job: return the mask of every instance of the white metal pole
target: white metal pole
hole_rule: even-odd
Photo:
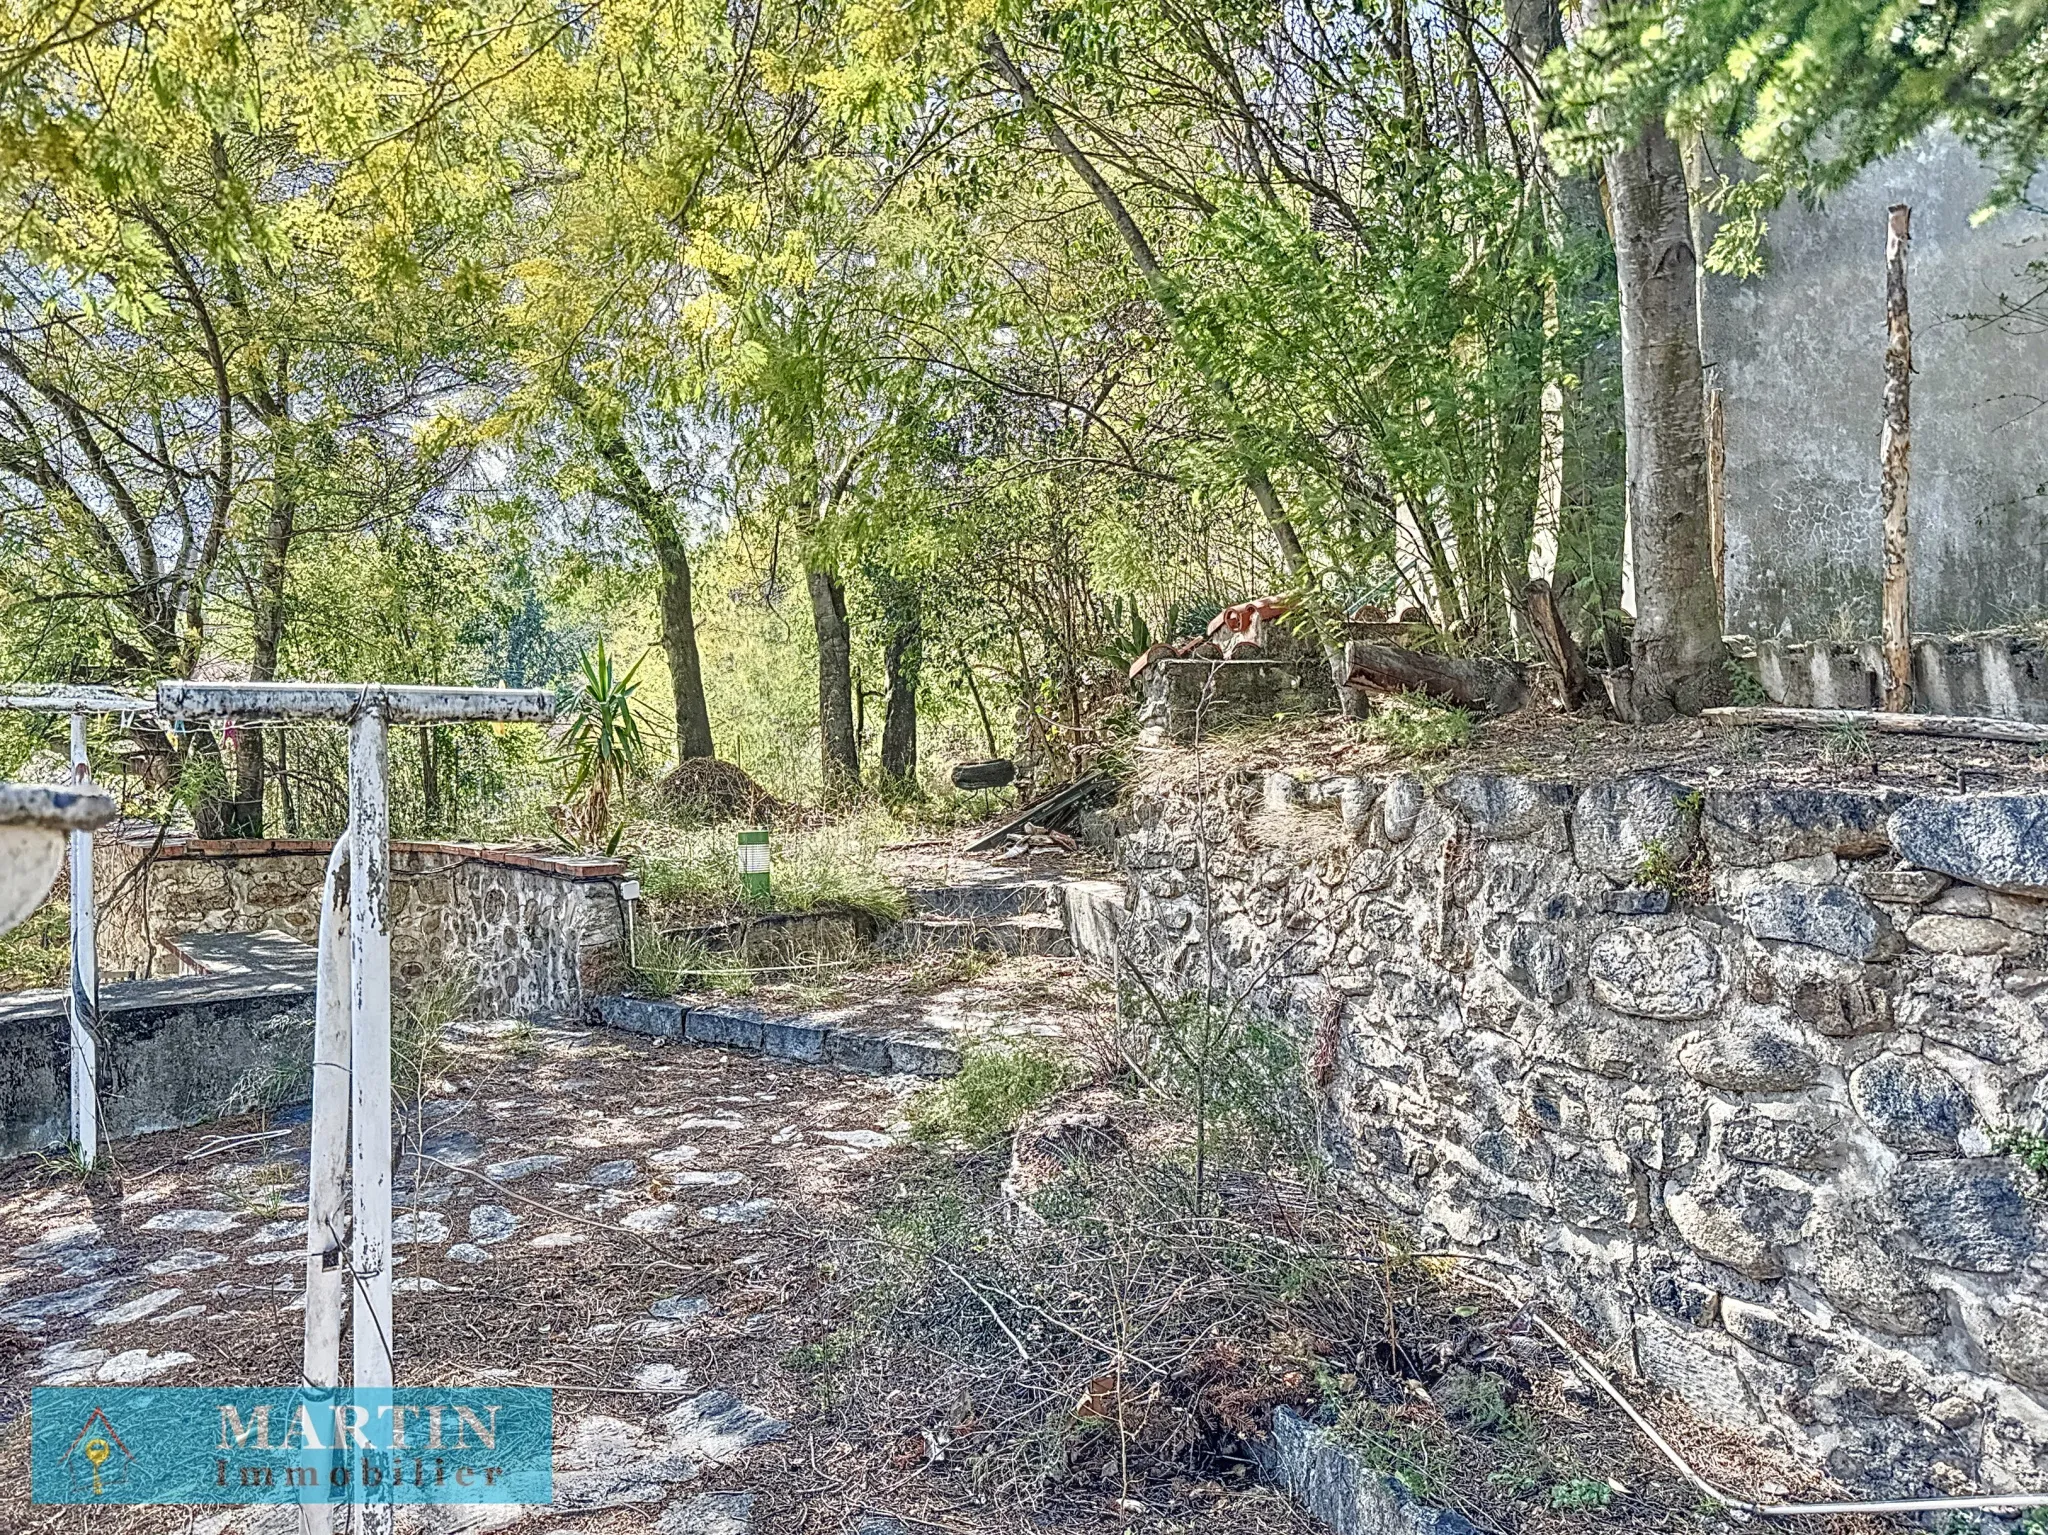
[[[353,1105],[353,1383],[359,1387],[385,1387],[392,1383],[390,1235],[391,1221],[390,945],[388,926],[388,877],[387,728],[383,713],[369,708],[352,723],[350,745],[351,802],[349,931]]]
[[[317,941],[315,1027],[313,1039],[303,1382],[321,1393],[331,1393],[340,1383],[340,1333],[347,1295],[350,1074],[350,999],[346,919],[340,902],[339,877],[348,855],[347,833],[333,845],[323,882]],[[324,1473],[302,1503],[302,1528],[308,1535],[329,1535],[334,1526],[329,1477]]]
[[[349,940],[352,1110],[353,1302],[351,1326],[352,1384],[357,1390],[389,1388],[394,1379],[391,1250],[392,1200],[390,937],[388,926],[388,872],[387,723],[383,712],[371,706],[358,713],[350,725]],[[360,1477],[350,1483],[361,1532],[377,1535],[392,1528],[391,1488],[367,1489]]]
[[[70,919],[70,948],[71,1128],[82,1168],[89,1171],[96,1165],[99,1123],[97,1045],[98,1007],[92,833],[76,830],[69,835]],[[91,776],[86,743],[86,716],[82,710],[70,714],[70,749],[72,780],[78,787],[90,787]]]

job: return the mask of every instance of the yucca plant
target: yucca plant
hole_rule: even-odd
[[[569,770],[564,802],[556,818],[565,833],[581,845],[615,853],[624,827],[611,828],[612,807],[623,792],[628,775],[644,756],[644,744],[632,706],[639,661],[620,676],[603,640],[581,657],[581,683],[569,713],[555,761]]]

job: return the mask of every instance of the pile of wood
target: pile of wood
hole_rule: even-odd
[[[1247,601],[1222,610],[1209,622],[1203,635],[1182,637],[1150,646],[1131,662],[1130,675],[1134,680],[1156,662],[1165,659],[1187,659],[1241,661],[1297,658],[1301,642],[1279,621],[1292,611],[1291,599],[1268,596]]]

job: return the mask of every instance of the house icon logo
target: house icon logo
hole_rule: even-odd
[[[74,1491],[100,1497],[126,1482],[129,1467],[134,1458],[103,1410],[95,1405],[60,1462]]]

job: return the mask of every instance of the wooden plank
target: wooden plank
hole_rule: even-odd
[[[1905,714],[1853,709],[1809,709],[1758,706],[1709,708],[1702,717],[1726,727],[1758,727],[1816,731],[1843,728],[1860,728],[1879,732],[1944,738],[2012,742],[2026,744],[2048,744],[2048,724],[1990,717]]]
[[[986,851],[1001,845],[1004,840],[1030,823],[1051,826],[1050,818],[1064,816],[1082,807],[1092,795],[1110,790],[1110,782],[1103,774],[1091,774],[1064,789],[1036,802],[967,847],[964,851],[971,853]]]

